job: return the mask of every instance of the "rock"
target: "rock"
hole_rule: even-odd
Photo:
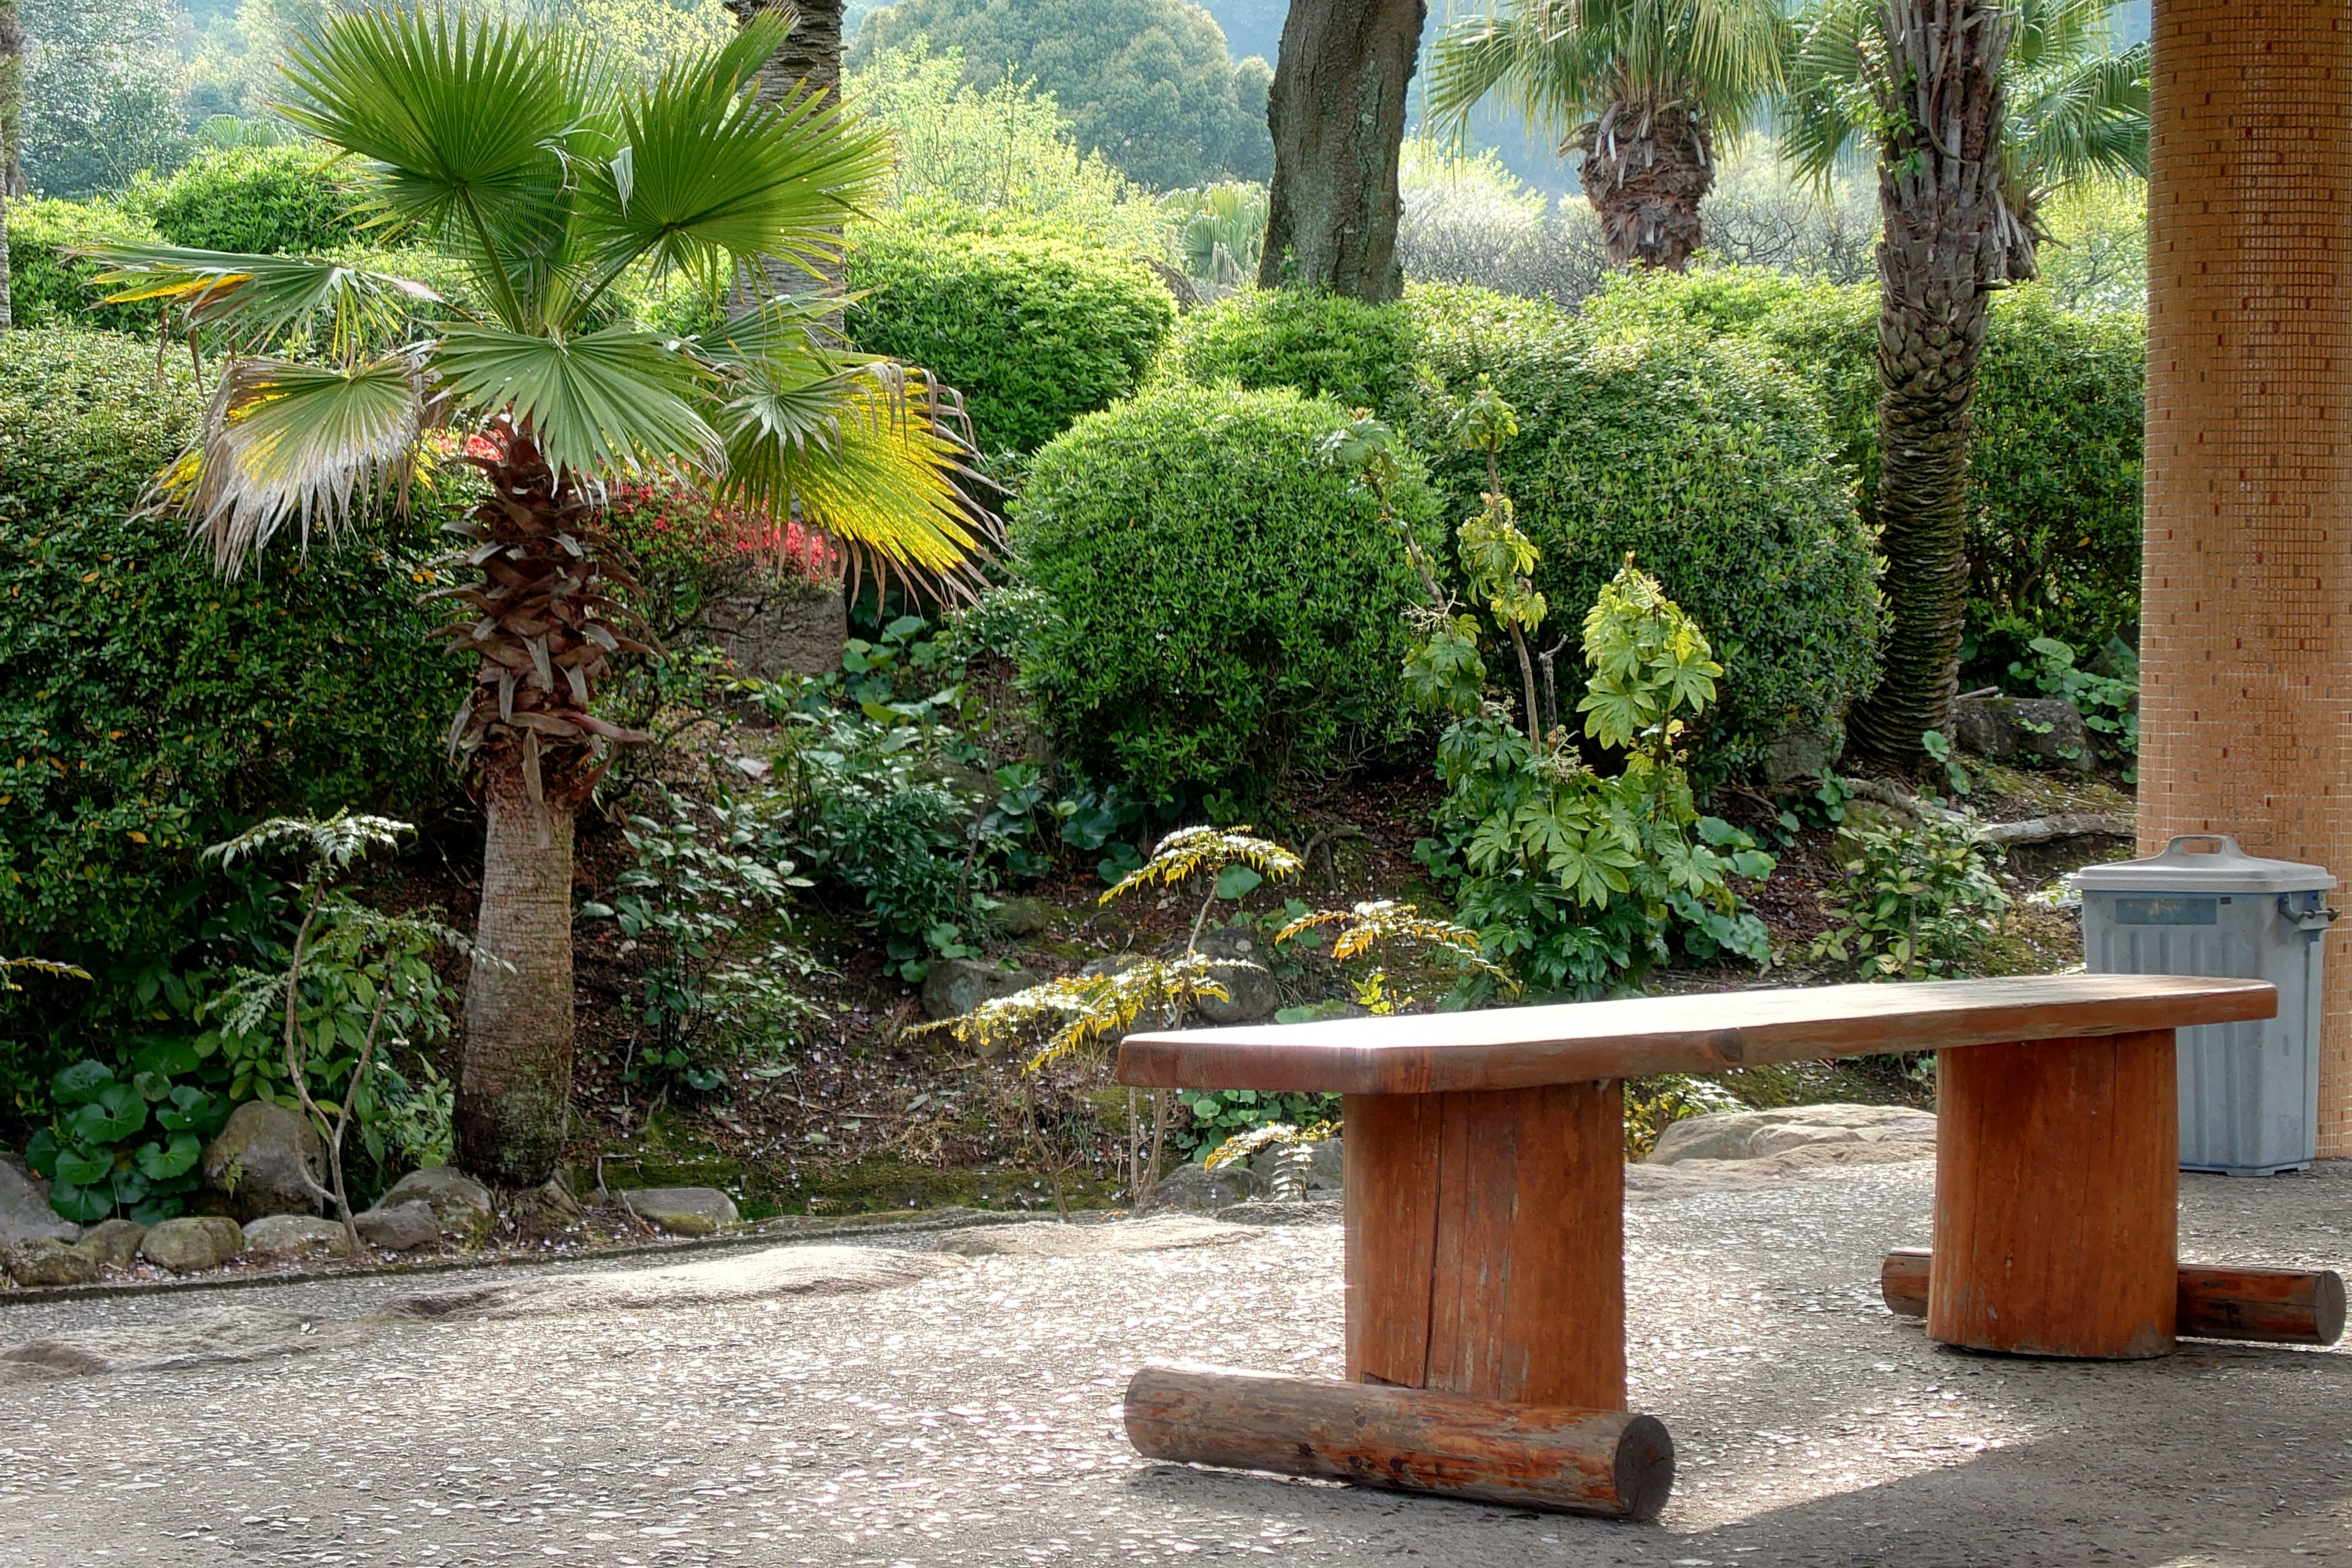
[[[10,1244],[0,1256],[0,1264],[18,1286],[28,1288],[89,1284],[97,1279],[99,1263],[90,1255],[54,1237],[30,1239]]]
[[[1165,1174],[1152,1194],[1151,1205],[1154,1208],[1213,1211],[1265,1195],[1266,1180],[1244,1164],[1223,1165],[1213,1171],[1196,1163],[1188,1163]]]
[[[140,1243],[139,1255],[143,1260],[174,1273],[190,1273],[214,1268],[237,1256],[244,1247],[244,1232],[234,1221],[219,1216],[188,1216],[165,1220],[150,1228]]]
[[[488,1237],[497,1215],[490,1190],[450,1167],[434,1165],[406,1174],[379,1200],[378,1207],[390,1208],[413,1200],[427,1203],[435,1215],[444,1236],[464,1246],[473,1246]]]
[[[49,1182],[32,1175],[14,1160],[0,1156],[0,1247],[20,1241],[52,1239],[71,1243],[80,1236],[80,1226],[56,1214],[49,1205]]]
[[[714,595],[705,612],[705,626],[741,672],[765,680],[790,673],[820,677],[840,670],[848,633],[845,598],[838,585],[814,585],[738,568],[730,583]]]
[[[305,1168],[323,1185],[325,1160],[322,1143],[306,1116],[268,1101],[252,1100],[236,1108],[217,1137],[204,1149],[202,1167],[205,1188],[224,1195],[231,1216],[241,1223],[276,1214],[317,1215],[320,1204],[303,1183],[299,1173]]]
[[[1788,1157],[1801,1152],[1808,1157],[1790,1163],[1871,1163],[1933,1157],[1937,1122],[1933,1113],[1906,1107],[1825,1104],[1763,1110],[1719,1112],[1677,1121],[1665,1128],[1647,1160],[1652,1164],[1672,1165],[1692,1161],[1733,1161]]]
[[[1828,724],[1790,730],[1769,742],[1763,760],[1768,786],[1777,791],[1829,776],[1842,751],[1843,737],[1837,727]]]
[[[352,1255],[349,1236],[341,1223],[313,1216],[280,1214],[262,1217],[247,1224],[243,1230],[245,1256],[264,1260],[281,1260],[320,1256],[343,1258]]]
[[[528,1241],[547,1240],[574,1233],[584,1221],[584,1212],[567,1186],[560,1179],[551,1179],[541,1186],[516,1192],[505,1202],[502,1220],[517,1237]]]
[[[2095,752],[2080,710],[2063,699],[2026,699],[1995,696],[1959,699],[1953,704],[1953,734],[1961,748],[1994,762],[2028,757],[2050,766],[2090,773],[2095,765]]]
[[[1308,1155],[1307,1194],[1311,1197],[1337,1197],[1344,1189],[1342,1140],[1335,1137],[1317,1140],[1292,1147]],[[1267,1183],[1270,1189],[1286,1150],[1279,1146],[1261,1151],[1249,1161],[1252,1170]]]
[[[76,1245],[78,1249],[87,1254],[99,1265],[118,1269],[128,1269],[133,1263],[148,1227],[128,1219],[111,1218],[89,1229]]]
[[[740,1222],[735,1204],[724,1193],[705,1186],[655,1189],[617,1190],[613,1195],[637,1217],[671,1235],[707,1236]]]
[[[1036,935],[1048,928],[1052,912],[1045,901],[1035,897],[1023,896],[1003,900],[990,916],[991,922],[997,931],[1009,937],[1020,938]]]
[[[1248,928],[1236,925],[1203,931],[1196,948],[1204,955],[1218,961],[1214,977],[1228,994],[1227,1001],[1203,995],[1195,1003],[1202,1016],[1215,1025],[1255,1022],[1272,1017],[1281,1000],[1279,987],[1265,963],[1269,952],[1266,942]]]
[[[965,1015],[982,1002],[1008,995],[1039,983],[1041,976],[1025,969],[1001,969],[988,962],[965,959],[936,959],[932,961],[921,992],[924,1016],[936,1021]]]
[[[441,1226],[431,1205],[421,1198],[415,1198],[390,1206],[380,1205],[354,1215],[354,1224],[366,1244],[386,1252],[404,1252],[436,1245],[441,1238]]]

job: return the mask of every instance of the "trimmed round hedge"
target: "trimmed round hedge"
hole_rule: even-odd
[[[1410,732],[1399,682],[1409,637],[1402,612],[1419,595],[1404,551],[1348,475],[1316,461],[1315,444],[1348,417],[1339,405],[1283,390],[1255,393],[1169,385],[1083,419],[1036,455],[1027,486],[1013,511],[1014,548],[1052,612],[1022,647],[1022,675],[1062,753],[1097,776],[1123,776],[1160,795],[1193,789],[1255,796],[1286,775],[1335,767]],[[1399,510],[1433,547],[1438,508],[1412,462],[1398,492]]]
[[[1750,341],[1709,338],[1690,323],[1645,322],[1642,331],[1604,331],[1552,305],[1460,287],[1417,287],[1398,306],[1349,308],[1318,296],[1247,295],[1186,326],[1171,368],[1188,377],[1262,386],[1285,377],[1396,417],[1429,457],[1449,524],[1476,509],[1485,459],[1445,445],[1449,409],[1487,379],[1515,405],[1521,433],[1502,452],[1503,479],[1523,527],[1543,552],[1535,578],[1552,605],[1547,640],[1575,633],[1585,611],[1630,551],[1704,626],[1727,670],[1697,765],[1716,777],[1755,760],[1781,733],[1821,726],[1873,679],[1878,614],[1873,555],[1854,512],[1851,484],[1811,389]]]
[[[317,143],[297,142],[268,146],[205,150],[166,179],[144,188],[140,198],[156,229],[170,244],[247,254],[312,254],[365,243],[358,220],[352,214],[356,188],[337,166],[337,154]]]
[[[846,331],[860,348],[922,367],[961,394],[983,452],[1031,451],[1050,440],[1078,418],[1133,392],[1160,352],[1176,318],[1169,292],[1146,266],[1048,236],[922,232],[893,223],[857,229],[844,276],[848,289],[861,295],[845,312]]]

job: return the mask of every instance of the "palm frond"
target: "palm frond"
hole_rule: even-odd
[[[1421,914],[1415,905],[1390,900],[1360,902],[1349,909],[1316,910],[1290,921],[1276,934],[1276,943],[1288,942],[1308,931],[1334,924],[1346,927],[1334,941],[1332,958],[1344,963],[1378,946],[1400,942],[1444,951],[1465,967],[1476,969],[1496,978],[1509,992],[1516,993],[1520,985],[1508,972],[1486,958],[1483,941],[1475,930],[1450,921]]]
[[[874,197],[889,177],[892,153],[886,132],[848,114],[820,92],[799,90],[771,105],[755,101],[755,70],[785,39],[786,18],[764,12],[722,49],[673,65],[621,101],[614,157],[582,170],[583,233],[608,273],[642,259],[709,280],[771,258],[801,267],[816,279],[839,252],[839,226]]]
[[[630,472],[718,471],[724,460],[723,442],[696,405],[708,396],[708,367],[670,339],[622,325],[566,338],[515,332],[489,325],[450,327],[433,351],[430,363],[437,378],[460,403],[486,413],[508,412],[555,466],[584,476]]]
[[[1202,872],[1216,872],[1234,865],[1247,865],[1273,881],[1297,874],[1304,866],[1299,857],[1280,844],[1255,837],[1247,824],[1227,828],[1200,826],[1179,829],[1162,837],[1150,861],[1112,886],[1099,899],[1105,905],[1129,893],[1155,885],[1172,888]]]
[[[223,576],[236,578],[246,558],[265,547],[289,517],[298,520],[306,549],[315,524],[332,533],[349,525],[353,502],[404,481],[425,423],[427,403],[422,376],[411,360],[396,354],[345,368],[265,358],[233,360],[225,367],[196,446],[158,480],[159,498],[189,510]]]
[[[187,325],[227,328],[247,348],[263,352],[296,342],[319,343],[338,360],[349,360],[367,342],[395,334],[413,320],[418,306],[446,303],[430,287],[412,279],[333,262],[285,256],[225,253],[144,242],[117,242],[86,247],[79,252],[107,266],[98,283],[125,286],[106,297],[109,304],[162,300],[179,310]]]
[[[859,570],[894,572],[944,592],[969,592],[972,558],[996,533],[995,520],[964,488],[981,483],[966,465],[971,447],[944,423],[942,389],[889,362],[854,358],[848,365],[813,374],[807,361],[782,355],[738,360],[718,418],[728,443],[727,494],[779,517],[794,515],[828,535]]]
[[[33,957],[0,957],[0,991],[20,991],[24,988],[16,984],[11,975],[11,971],[21,970],[63,978],[71,978],[89,982],[93,977],[89,972],[75,964]]]
[[[1779,144],[1782,161],[1808,181],[1825,184],[1839,162],[1876,121],[1874,84],[1864,67],[1865,38],[1874,38],[1880,24],[1873,0],[1813,0],[1794,19],[1779,114]]]
[[[396,847],[399,835],[415,833],[414,825],[386,817],[353,814],[342,809],[328,818],[279,817],[269,819],[227,840],[206,847],[200,858],[218,861],[225,869],[242,860],[288,847],[299,847],[320,867],[341,870],[374,849]]]
[[[334,13],[298,32],[287,53],[282,114],[307,131],[363,161],[368,198],[390,220],[475,263],[500,320],[518,331],[541,324],[528,282],[560,265],[568,228],[572,159],[611,154],[610,133],[593,98],[610,79],[593,64],[583,43],[560,44],[530,27],[469,17],[463,12],[387,7]]]
[[[1739,132],[1780,83],[1788,26],[1774,0],[1506,0],[1499,10],[1448,26],[1439,37],[1430,74],[1430,109],[1437,124],[1457,132],[1475,104],[1497,95],[1530,126],[1562,142],[1613,103],[1692,110],[1723,136]]]
[[[2021,72],[2009,87],[2011,158],[2037,204],[2051,189],[2078,179],[2147,173],[2151,52],[2144,41],[2121,53],[2060,60],[2039,71]]]

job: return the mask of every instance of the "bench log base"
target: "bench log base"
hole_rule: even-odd
[[[2141,1359],[2170,1353],[2176,1331],[2178,1145],[2174,1036],[2167,1029],[1940,1050],[1934,1234],[1937,1260],[1928,1294],[1926,1331],[1932,1340],[1979,1351],[2083,1359]]]
[[[1135,1449],[1150,1458],[1345,1480],[1365,1486],[1549,1510],[1643,1521],[1654,1519],[1673,1489],[1672,1439],[1655,1418],[1622,1411],[1515,1404],[1465,1395],[1180,1363],[1147,1365],[1132,1378],[1125,1398],[1125,1426]]]
[[[2320,1346],[2334,1344],[2341,1336],[2346,1323],[2347,1298],[2343,1279],[2334,1271],[2182,1265],[2177,1269],[2177,1335],[2187,1337]],[[1927,1314],[1932,1252],[1925,1247],[1891,1250],[1882,1266],[1882,1295],[1889,1310],[1899,1316],[1923,1317]]]

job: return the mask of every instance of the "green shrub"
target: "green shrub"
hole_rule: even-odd
[[[350,216],[355,190],[337,167],[336,154],[314,142],[206,149],[165,180],[150,184],[133,195],[163,237],[174,245],[241,253],[313,254],[362,242],[358,221]]]
[[[1294,394],[1163,386],[1082,421],[1037,454],[1027,488],[1014,510],[1014,545],[1054,614],[1023,643],[1023,674],[1064,754],[1097,776],[1130,777],[1149,793],[1193,785],[1250,793],[1292,772],[1332,767],[1402,732],[1399,668],[1409,645],[1402,608],[1419,595],[1398,542],[1376,523],[1376,503],[1343,473],[1316,461],[1316,445],[1346,416],[1336,405]],[[1436,509],[1414,463],[1398,493],[1400,512],[1436,546]]]
[[[0,339],[0,952],[71,960],[91,970],[96,984],[38,981],[0,998],[0,1079],[33,1095],[54,1069],[85,1053],[112,1059],[179,985],[174,968],[207,928],[217,931],[241,885],[197,867],[200,847],[270,811],[374,805],[413,816],[447,799],[441,737],[468,672],[422,640],[434,620],[416,603],[440,517],[431,505],[377,521],[351,546],[280,550],[232,583],[220,580],[175,520],[130,516],[154,474],[182,450],[203,398],[183,355],[167,357],[162,378],[145,344],[106,333],[26,330]]]
[[[1250,391],[1286,386],[1310,396],[1327,397],[1347,408],[1370,408],[1385,419],[1401,420],[1408,415],[1419,342],[1413,310],[1405,304],[1372,305],[1340,296],[1297,289],[1260,290],[1241,289],[1212,308],[1193,312],[1179,326],[1165,363],[1168,373],[1200,386],[1232,382]]]
[[[1662,327],[1640,337],[1568,330],[1496,337],[1482,332],[1472,311],[1426,336],[1432,373],[1449,398],[1466,393],[1485,375],[1518,411],[1519,436],[1501,452],[1502,475],[1523,527],[1543,555],[1535,581],[1555,605],[1589,605],[1631,554],[1698,622],[1727,672],[1699,739],[1699,770],[1714,776],[1752,762],[1780,733],[1820,725],[1873,679],[1878,612],[1871,551],[1854,513],[1849,473],[1838,460],[1812,392],[1754,342]],[[1486,479],[1483,456],[1454,451],[1435,470],[1457,512],[1468,512]]]
[[[962,394],[983,451],[1032,450],[1057,435],[1077,418],[1132,392],[1158,353],[1175,320],[1171,298],[1146,266],[1051,237],[940,234],[894,224],[863,228],[846,270],[846,283],[863,295],[846,313],[847,331],[862,348],[923,367]]]
[[[113,205],[44,199],[10,204],[6,216],[10,252],[10,288],[13,320],[19,328],[70,326],[153,335],[158,319],[152,304],[105,305],[99,302],[108,290],[91,281],[104,267],[67,254],[72,247],[110,240],[156,239],[158,236],[143,219]]]
[[[2138,616],[2145,321],[2139,313],[2066,310],[2043,287],[2025,287],[1997,295],[1989,324],[1976,406],[1977,439],[1970,465],[1970,628],[1979,635],[2004,616],[2020,617],[2047,634],[2086,647],[2135,633]],[[1721,268],[1685,275],[1622,276],[1585,306],[1588,318],[1614,331],[1638,331],[1643,323],[1687,321],[1710,331],[1755,336],[1816,386],[1840,453],[1857,473],[1865,521],[1877,477],[1876,289],[1809,282],[1752,268]]]

